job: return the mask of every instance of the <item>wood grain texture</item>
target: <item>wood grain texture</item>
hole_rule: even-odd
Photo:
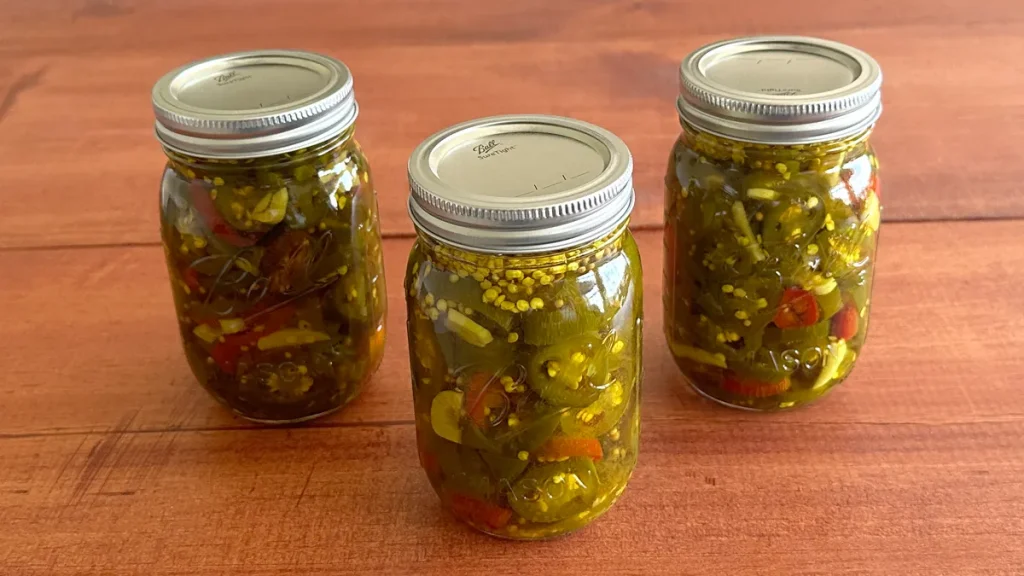
[[[1024,423],[977,422],[943,428],[910,423],[810,425],[789,418],[754,422],[647,422],[643,430],[641,463],[620,503],[585,531],[557,541],[531,544],[506,542],[478,534],[443,513],[417,462],[413,426],[239,430],[214,433],[189,431],[25,438],[5,441],[5,466],[0,469],[0,551],[4,575],[132,574],[150,576],[405,574],[750,574],[820,575],[901,574],[1012,575],[1024,562],[1024,500],[1024,460],[1015,449],[1024,431]]]
[[[75,434],[115,430],[156,431],[187,429],[203,430],[250,426],[221,409],[195,382],[183,357],[161,251],[147,247],[0,252],[0,270],[20,270],[19,275],[0,278],[0,300],[8,303],[0,335],[8,350],[0,376],[0,435]],[[1024,222],[888,224],[883,231],[867,349],[851,379],[818,408],[797,413],[813,422],[912,422],[936,426],[974,420],[1024,419],[1024,397],[1018,393],[1024,374],[1024,318],[1016,301],[1005,297],[1024,283]],[[645,419],[761,421],[762,415],[747,416],[728,410],[712,410],[692,397],[668,352],[662,334],[661,285],[661,232],[637,233],[645,270]],[[411,240],[386,240],[384,249],[389,298],[388,338],[382,367],[362,396],[348,409],[313,425],[326,426],[405,423],[412,419],[402,278]],[[948,239],[959,238],[954,248]]]
[[[369,574],[607,574],[1015,576],[1024,573],[1024,326],[1020,294],[1024,279],[1024,135],[1024,13],[1018,0],[868,0],[842,7],[806,0],[714,5],[699,0],[524,0],[516,3],[403,0],[249,0],[0,0],[0,374],[0,575],[259,576]],[[521,111],[570,115],[603,125],[625,138],[635,157],[638,202],[634,222],[645,265],[646,327],[641,461],[623,500],[596,524],[571,537],[544,543],[509,543],[477,534],[443,513],[416,459],[401,284],[411,229],[404,211],[406,155],[427,134],[470,117]],[[786,414],[759,415],[718,408],[689,391],[661,336],[661,182],[665,159],[678,130],[673,110],[679,59],[712,39],[755,33],[806,33],[853,43],[878,57],[885,72],[885,112],[874,140],[882,160],[886,208],[868,345],[851,379],[819,404]],[[368,152],[379,184],[391,313],[384,364],[360,399],[335,416],[299,428],[264,428],[234,418],[198,387],[182,356],[158,236],[156,187],[163,160],[152,134],[149,88],[162,73],[195,57],[257,47],[305,48],[339,56],[353,69],[361,108],[358,136]]]
[[[1024,321],[1017,302],[1004,296],[1024,284],[1024,222],[887,224],[883,231],[868,348],[850,380],[813,408],[771,416],[719,409],[688,391],[661,338],[660,231],[637,234],[645,264],[646,336],[641,463],[622,502],[593,526],[573,537],[535,545],[507,543],[476,534],[442,513],[415,456],[400,281],[409,239],[386,241],[391,331],[383,366],[364,396],[339,414],[300,428],[259,428],[231,417],[195,384],[181,354],[160,250],[149,246],[0,252],[0,269],[19,271],[0,279],[0,301],[7,303],[0,339],[7,347],[0,376],[0,573],[18,575],[109,574],[190,575],[567,573],[585,565],[591,574],[1017,574],[1024,560],[1024,408]]]
[[[660,227],[663,170],[678,125],[674,113],[678,61],[696,46],[723,37],[755,33],[800,33],[827,36],[862,47],[877,57],[885,70],[885,112],[875,140],[883,161],[888,220],[1024,217],[1024,164],[1019,144],[1024,138],[1024,70],[1017,58],[1024,50],[1024,14],[1016,0],[943,1],[925,0],[865,0],[854,10],[825,9],[810,0],[781,0],[768,8],[745,1],[732,10],[710,10],[706,2],[618,0],[603,2],[531,0],[519,3],[395,0],[367,3],[331,0],[249,1],[244,14],[230,1],[6,0],[0,12],[0,191],[0,247],[155,243],[157,239],[156,188],[163,158],[153,137],[149,90],[159,75],[187,61],[212,54],[261,46],[301,47],[337,55],[352,67],[361,108],[358,135],[371,157],[380,190],[384,233],[398,236],[412,231],[404,210],[406,157],[417,143],[432,132],[467,118],[493,114],[532,112],[572,115],[605,126],[623,137],[634,153],[639,196],[634,222],[639,227]]]

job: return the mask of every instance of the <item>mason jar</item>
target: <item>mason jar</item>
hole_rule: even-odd
[[[417,439],[421,463],[446,509],[475,528],[502,537],[529,540],[559,536],[584,526],[606,511],[624,490],[636,463],[638,446],[642,321],[642,274],[637,246],[626,225],[634,202],[631,155],[622,140],[597,126],[566,118],[546,116],[501,116],[470,121],[441,131],[420,144],[409,159],[410,213],[417,231],[405,278]]]
[[[752,37],[721,42],[698,49],[682,62],[678,110],[682,130],[668,161],[665,203],[664,329],[673,356],[693,387],[701,394],[726,405],[757,410],[783,409],[815,401],[846,378],[861,353],[868,327],[871,288],[881,209],[877,159],[868,140],[881,110],[879,65],[863,51],[834,42],[804,37]]]
[[[334,411],[355,398],[380,362],[383,350],[386,297],[376,200],[368,163],[354,136],[357,110],[351,74],[342,62],[317,54],[288,51],[257,51],[219,56],[185,65],[159,79],[152,92],[157,136],[168,158],[161,185],[161,233],[186,358],[199,382],[217,399],[239,415],[252,420],[274,423],[303,421]]]

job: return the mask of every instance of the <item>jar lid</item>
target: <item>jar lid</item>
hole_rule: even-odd
[[[212,158],[247,158],[273,155],[297,150],[332,138],[352,125],[358,113],[350,71],[343,63],[327,56],[302,51],[267,50],[220,55],[185,65],[163,76],[152,89],[152,101],[156,117],[156,135],[163,145],[178,152]]]
[[[625,143],[611,132],[579,120],[545,115],[508,115],[473,120],[446,129],[426,139],[412,153],[408,166],[410,187],[409,212],[416,227],[436,239],[469,250],[488,253],[534,253],[566,249],[599,239],[627,220],[634,204],[631,155]]]
[[[881,70],[877,62],[865,52],[837,42],[798,36],[759,36],[722,41],[700,48],[685,59],[680,66],[681,93],[676,104],[681,119],[703,130],[735,140],[775,144],[802,144],[843,138],[867,129],[874,124],[881,112]]]

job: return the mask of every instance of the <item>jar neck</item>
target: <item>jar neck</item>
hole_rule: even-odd
[[[469,250],[451,245],[427,235],[421,231],[417,231],[417,241],[423,252],[435,267],[456,273],[460,276],[473,276],[480,275],[481,279],[496,270],[518,270],[527,274],[537,271],[548,271],[552,269],[566,271],[575,271],[594,266],[598,262],[621,251],[623,242],[628,229],[628,218],[613,231],[600,239],[578,246],[559,251],[531,254],[493,254]]]
[[[164,147],[164,152],[172,165],[191,168],[209,169],[214,166],[218,172],[243,171],[255,168],[263,170],[285,169],[296,165],[308,163],[314,159],[319,157],[336,155],[346,144],[353,140],[355,129],[354,124],[341,133],[325,141],[315,144],[310,147],[300,149],[290,152],[261,157],[229,159],[221,158],[208,158],[197,156],[190,156]]]
[[[849,160],[869,152],[869,139],[873,127],[848,137],[809,144],[766,144],[735,140],[707,132],[681,119],[683,130],[679,140],[692,150],[710,159],[748,166],[752,168],[770,168],[783,159],[804,164],[830,166],[842,165]]]

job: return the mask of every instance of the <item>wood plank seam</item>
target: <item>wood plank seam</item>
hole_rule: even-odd
[[[373,429],[415,427],[415,421],[410,419],[393,421],[337,422],[324,422],[313,424],[281,425],[280,426],[252,424],[247,425],[152,428],[133,430],[116,427],[105,430],[90,430],[59,432],[6,433],[0,434],[0,442],[11,440],[38,439],[81,436],[86,437],[135,436],[186,433],[227,432],[241,432],[274,433],[286,430],[295,431],[312,431],[368,428]],[[798,421],[766,420],[756,423],[760,427],[800,428],[815,427],[837,427],[842,428],[854,426],[875,427],[903,427],[933,429],[940,429],[952,426],[983,426],[1024,424],[1024,413],[999,418],[960,420],[937,422],[891,421],[882,422],[849,420],[837,421],[816,421],[812,422]],[[654,418],[646,417],[645,422],[695,424],[691,417],[666,417]],[[701,426],[736,425],[733,421],[711,419],[698,421]],[[709,404],[705,410],[718,411],[725,408]]]
[[[7,252],[19,252],[94,249],[125,248],[145,248],[160,247],[161,242],[137,242],[81,244],[45,245],[21,246],[0,246],[0,253]],[[1024,216],[1006,216],[980,215],[949,218],[919,218],[911,217],[889,220],[883,220],[884,226],[900,224],[922,224],[972,222],[1005,222],[1024,221]],[[629,226],[633,233],[659,231],[664,230],[664,224],[647,223]],[[396,231],[398,232],[382,232],[382,240],[397,240],[415,238],[416,232]]]

